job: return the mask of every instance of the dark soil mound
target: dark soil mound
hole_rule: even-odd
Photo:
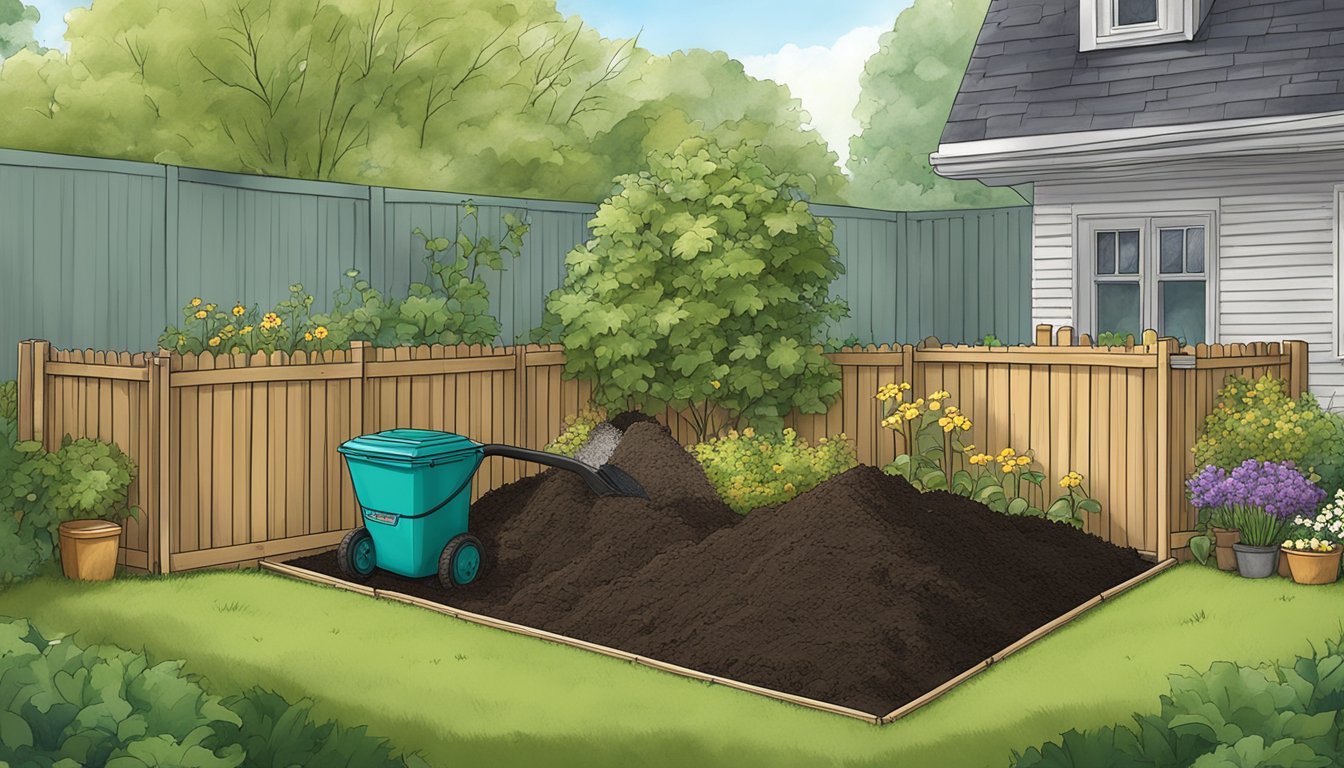
[[[486,494],[472,506],[472,526],[495,561],[484,581],[449,594],[432,579],[412,581],[379,572],[373,584],[762,686],[883,714],[937,686],[1070,609],[1149,567],[1133,550],[1123,550],[1069,527],[1037,519],[1001,516],[965,498],[943,493],[921,494],[904,481],[867,466],[849,470],[784,505],[739,518],[722,504],[695,461],[658,425],[632,423],[611,460],[643,484],[653,501],[593,497],[578,478],[553,470]],[[301,567],[338,575],[333,553],[296,560]]]
[[[634,424],[639,423],[646,423],[661,424],[654,417],[637,411],[627,411],[609,420],[609,423],[617,429],[624,431]]]

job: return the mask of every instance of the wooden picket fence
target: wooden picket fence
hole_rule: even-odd
[[[564,352],[559,346],[373,348],[363,345],[321,354],[194,355],[55,350],[46,341],[24,341],[19,348],[19,435],[55,448],[66,434],[117,443],[140,468],[130,497],[143,516],[128,523],[120,559],[129,568],[155,572],[254,564],[260,559],[328,549],[359,519],[338,444],[360,434],[406,427],[458,432],[477,440],[540,448],[560,433],[564,419],[589,404],[591,385],[563,378]],[[1194,467],[1190,450],[1227,374],[1282,376],[1296,395],[1307,388],[1307,344],[1301,341],[1186,347],[1151,334],[1138,345],[1100,349],[1067,328],[1041,326],[1034,346],[983,347],[919,344],[846,349],[828,356],[842,369],[843,393],[825,415],[790,414],[786,422],[808,440],[844,434],[854,442],[861,462],[882,466],[895,458],[896,436],[879,426],[881,404],[873,396],[882,383],[909,381],[918,395],[944,388],[973,421],[972,439],[982,450],[1031,450],[1052,482],[1071,469],[1083,472],[1105,511],[1087,520],[1088,531],[1161,560],[1185,547],[1195,520],[1183,492],[1183,480]],[[472,487],[474,497],[536,471],[537,466],[502,458],[485,463]],[[659,415],[683,444],[695,438],[688,420],[671,411]]]

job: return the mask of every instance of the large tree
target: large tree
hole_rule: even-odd
[[[386,0],[203,0],[169,4],[156,0],[102,0],[70,17],[68,56],[19,54],[0,72],[0,103],[23,105],[0,116],[0,134],[10,146],[152,160],[226,170],[490,194],[598,200],[610,192],[610,179],[636,166],[652,148],[670,151],[688,137],[707,132],[726,141],[757,137],[776,150],[789,169],[808,177],[808,194],[834,200],[845,182],[820,135],[800,128],[806,116],[784,87],[747,77],[738,62],[704,51],[659,58],[629,40],[605,39],[579,18],[559,15],[552,0],[461,0],[439,3]]]
[[[863,76],[861,97],[854,113],[861,125],[861,133],[851,139],[849,200],[857,205],[896,210],[922,210],[1020,205],[1024,199],[1011,190],[989,188],[975,181],[953,181],[937,176],[928,162],[929,154],[935,151],[985,16],[989,0],[919,0],[899,15],[893,29],[882,36],[879,51],[868,60]]]
[[[34,34],[35,27],[40,19],[40,14],[35,7],[25,5],[19,0],[0,0],[0,60],[6,59],[21,50],[40,50]]]

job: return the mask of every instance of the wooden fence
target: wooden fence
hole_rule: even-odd
[[[590,384],[561,378],[565,355],[559,346],[374,348],[365,346],[314,355],[229,356],[60,351],[43,341],[24,341],[19,350],[19,435],[55,447],[65,434],[116,442],[140,468],[130,498],[145,514],[124,533],[121,561],[130,568],[159,572],[255,563],[259,559],[332,547],[358,520],[347,473],[335,446],[356,435],[400,427],[453,431],[483,441],[542,447],[559,433],[564,418],[588,404]],[[842,368],[843,394],[825,415],[790,414],[787,422],[809,440],[846,433],[863,463],[885,465],[896,455],[895,435],[879,427],[880,405],[873,395],[882,383],[910,381],[918,394],[944,388],[973,421],[972,440],[983,450],[1032,450],[1052,483],[1070,469],[1082,472],[1105,511],[1087,520],[1088,531],[1162,560],[1186,546],[1195,519],[1183,493],[1183,480],[1194,467],[1190,450],[1227,374],[1285,377],[1295,395],[1307,388],[1307,344],[1298,341],[1177,348],[1175,340],[1150,337],[1137,346],[1098,349],[1066,328],[1041,327],[1035,346],[981,347],[923,344],[848,349],[829,356]],[[478,474],[474,497],[537,470],[537,466],[500,458],[486,463]],[[669,411],[660,416],[682,443],[694,439],[686,421]]]

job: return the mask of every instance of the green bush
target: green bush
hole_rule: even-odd
[[[826,480],[857,465],[857,454],[844,434],[831,439],[822,438],[812,447],[789,427],[778,433],[758,433],[748,427],[741,433],[729,430],[728,435],[696,444],[690,449],[724,502],[741,515],[754,509],[779,505],[815,487]]]
[[[1133,715],[1133,725],[1119,725],[1086,732],[1069,731],[1058,740],[1013,756],[1012,768],[1252,768],[1258,766],[1285,768],[1321,768],[1341,765],[1344,758],[1344,649],[1339,641],[1327,641],[1325,650],[1287,664],[1272,663],[1249,667],[1218,661],[1202,674],[1192,669],[1170,675],[1170,694],[1162,696],[1160,714]]]
[[[612,410],[662,411],[669,406],[686,412],[700,441],[718,432],[715,406],[739,421],[777,430],[790,409],[822,414],[841,392],[838,371],[817,342],[827,324],[848,315],[844,302],[829,297],[831,281],[843,272],[830,220],[814,215],[799,191],[805,180],[766,166],[753,143],[726,148],[704,138],[685,141],[673,153],[651,152],[646,171],[617,178],[618,192],[603,202],[591,224],[594,238],[567,254],[565,283],[546,299],[546,322],[536,339],[557,334],[566,351],[566,375],[594,382],[593,404]]]
[[[54,559],[57,547],[59,524],[70,520],[99,518],[119,522],[139,512],[127,504],[129,489],[135,474],[134,462],[116,446],[89,439],[72,440],[68,435],[58,451],[48,452],[37,441],[24,441],[8,446],[0,445],[0,585],[29,578],[42,564]]]
[[[1230,375],[1219,393],[1220,400],[1205,422],[1204,429],[1193,450],[1196,468],[1211,465],[1231,470],[1247,459],[1262,461],[1291,461],[1308,472],[1312,480],[1322,487],[1330,498],[1344,485],[1344,417],[1325,411],[1310,392],[1295,399],[1289,396],[1286,381],[1267,375],[1257,380]]]
[[[366,341],[379,348],[428,344],[495,344],[502,326],[490,312],[489,293],[481,269],[504,270],[504,255],[519,256],[528,225],[510,213],[501,217],[506,233],[501,243],[480,235],[478,207],[467,202],[452,239],[427,235],[420,228],[413,231],[424,243],[428,282],[410,284],[406,298],[387,297],[353,269],[346,271],[342,285],[334,293],[330,312],[314,313],[315,298],[300,284],[289,285],[290,298],[267,312],[239,301],[227,308],[195,296],[182,307],[183,324],[166,328],[158,341],[161,348],[187,353],[247,353],[302,350],[310,353],[345,348],[353,341]],[[465,229],[466,221],[474,226],[470,236]]]
[[[17,438],[17,389],[15,381],[0,382],[0,448],[12,446]],[[4,465],[0,463],[0,477],[4,477],[7,469]]]
[[[276,694],[256,689],[225,700],[206,691],[195,677],[183,674],[180,660],[151,664],[145,655],[106,645],[83,648],[68,640],[48,640],[24,619],[0,619],[0,730],[0,765],[46,768],[179,766],[183,768],[233,768],[237,766],[423,766],[418,757],[394,758],[386,742],[367,735],[364,728],[347,728],[331,723],[316,724],[310,717],[311,701],[290,704]]]
[[[545,451],[569,457],[573,457],[584,444],[595,427],[605,419],[599,411],[591,409],[584,409],[578,413],[567,416],[563,422],[560,434],[544,447]]]

